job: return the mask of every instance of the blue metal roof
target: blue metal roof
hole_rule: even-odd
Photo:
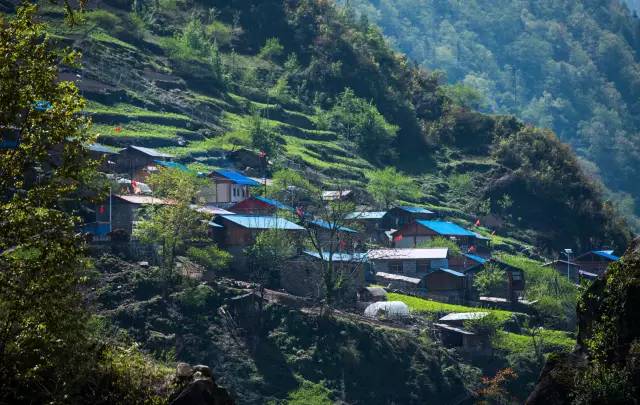
[[[481,264],[483,264],[488,260],[479,256],[471,254],[464,254],[462,255],[468,258]]]
[[[220,217],[245,228],[254,229],[272,229],[295,230],[304,230],[304,228],[292,222],[282,218],[271,216],[259,216],[237,215],[222,215]]]
[[[476,234],[456,224],[450,222],[442,221],[438,221],[418,220],[417,223],[432,230],[433,231],[441,235],[450,236],[465,236],[476,237]]]
[[[337,229],[338,231],[352,233],[357,233],[357,231],[350,228],[344,226],[340,226],[336,224],[332,224],[324,220],[320,219],[315,219],[317,220],[310,221],[310,224],[313,224],[325,229],[329,230],[333,229]]]
[[[242,185],[253,186],[260,186],[260,183],[236,171],[228,169],[219,169],[212,172],[216,174],[226,178],[236,184]]]
[[[462,273],[449,269],[443,268],[441,268],[435,271],[442,271],[457,277],[464,277],[466,276]]]
[[[433,214],[435,213],[431,211],[421,207],[411,206],[400,206],[396,207],[398,208],[405,211],[410,213],[421,214]]]
[[[611,250],[595,250],[590,252],[613,261],[617,261],[621,258],[619,256],[613,255],[613,251]]]
[[[291,207],[276,200],[261,196],[255,196],[254,198],[267,204],[275,207],[278,209],[286,210],[291,211],[295,211],[295,209]]]
[[[374,220],[381,219],[386,213],[386,211],[367,212],[363,211],[364,212],[353,212],[347,215],[345,218],[351,220]]]
[[[333,257],[332,261],[337,262],[349,262],[353,261],[358,262],[362,262],[367,260],[367,253],[355,253],[351,254],[347,253],[333,253],[332,257]],[[304,251],[304,254],[320,259],[320,254],[314,251],[310,251],[306,250],[308,251]],[[323,252],[322,257],[324,261],[328,261],[330,256],[328,252]]]
[[[186,172],[190,172],[191,170],[186,166],[180,163],[167,161],[155,160],[155,162],[165,167],[170,168],[177,169]]]

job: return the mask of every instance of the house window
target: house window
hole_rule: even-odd
[[[514,281],[518,281],[522,280],[522,274],[519,272],[513,272],[512,275],[512,280]]]
[[[402,273],[402,262],[398,261],[394,261],[389,264],[389,271],[392,273],[398,274]]]

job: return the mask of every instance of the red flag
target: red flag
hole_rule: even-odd
[[[475,226],[478,227],[482,224],[481,223],[479,219],[477,219],[476,223],[475,221]]]
[[[468,248],[468,252],[471,253],[475,253],[476,251],[476,247],[473,245],[472,245]]]
[[[258,154],[259,157],[263,159],[267,156],[266,152],[262,150],[260,150]]]
[[[401,241],[403,239],[403,235],[401,234],[397,234],[397,235],[393,237],[393,241],[395,242],[397,241]]]
[[[142,192],[140,188],[138,187],[138,183],[134,180],[132,180],[131,183],[133,190],[134,194],[141,194]]]
[[[301,207],[296,207],[296,215],[301,218],[303,218],[304,217],[304,213]]]
[[[104,214],[105,212],[105,207],[106,206],[103,205],[99,206],[98,212],[101,214]]]
[[[116,133],[120,133],[122,131],[122,127],[120,126],[116,126],[114,129],[114,130]]]
[[[345,240],[340,240],[339,243],[339,249],[341,250],[345,250],[347,244]]]

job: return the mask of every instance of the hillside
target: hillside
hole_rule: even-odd
[[[637,95],[640,90],[640,21],[616,0],[582,1],[443,1],[421,0],[387,1],[354,0],[348,3],[360,14],[366,15],[371,22],[379,25],[392,44],[422,66],[443,71],[449,82],[457,85],[449,88],[449,93],[484,111],[496,113],[509,113],[535,125],[553,129],[563,142],[568,142],[577,152],[591,176],[602,179],[608,188],[614,192],[613,199],[629,216],[640,214],[640,204],[634,204],[640,196],[640,188],[635,179],[640,171],[640,116]]]
[[[309,177],[332,188],[339,182],[361,191],[366,184],[365,172],[392,163],[411,175],[421,186],[423,195],[418,202],[464,221],[472,221],[479,215],[495,214],[504,218],[507,224],[499,233],[516,237],[550,251],[571,244],[581,248],[600,246],[625,247],[629,235],[610,206],[604,203],[600,190],[581,172],[576,159],[552,134],[525,126],[510,117],[481,115],[452,103],[436,75],[413,67],[407,59],[389,48],[376,27],[354,21],[349,14],[325,2],[304,1],[289,3],[272,0],[257,6],[234,2],[200,2],[164,1],[153,3],[110,0],[90,5],[82,24],[72,28],[62,23],[63,7],[43,2],[40,14],[53,25],[53,34],[63,43],[83,50],[83,69],[69,72],[62,77],[75,80],[89,102],[87,108],[102,143],[118,146],[133,144],[155,147],[176,155],[180,161],[200,171],[230,164],[224,153],[241,147],[271,149],[272,171],[284,166],[305,171]],[[376,127],[362,127],[360,140],[348,134],[339,107],[348,104],[349,114],[365,105],[358,100],[373,102],[362,114],[372,114]],[[266,134],[267,143],[254,140],[255,133]],[[253,175],[262,175],[262,168],[254,168]]]

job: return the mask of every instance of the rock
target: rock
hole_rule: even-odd
[[[225,389],[218,386],[214,381],[211,369],[205,365],[197,365],[193,367],[186,363],[178,363],[176,370],[176,391],[170,398],[170,405],[230,405],[235,403],[229,394]]]
[[[211,370],[208,366],[204,365],[197,365],[192,368],[197,372],[199,372],[206,377],[211,378],[213,378]]]
[[[192,376],[193,374],[193,370],[191,366],[189,364],[181,362],[177,364],[176,371],[176,376],[179,378],[187,378]]]

